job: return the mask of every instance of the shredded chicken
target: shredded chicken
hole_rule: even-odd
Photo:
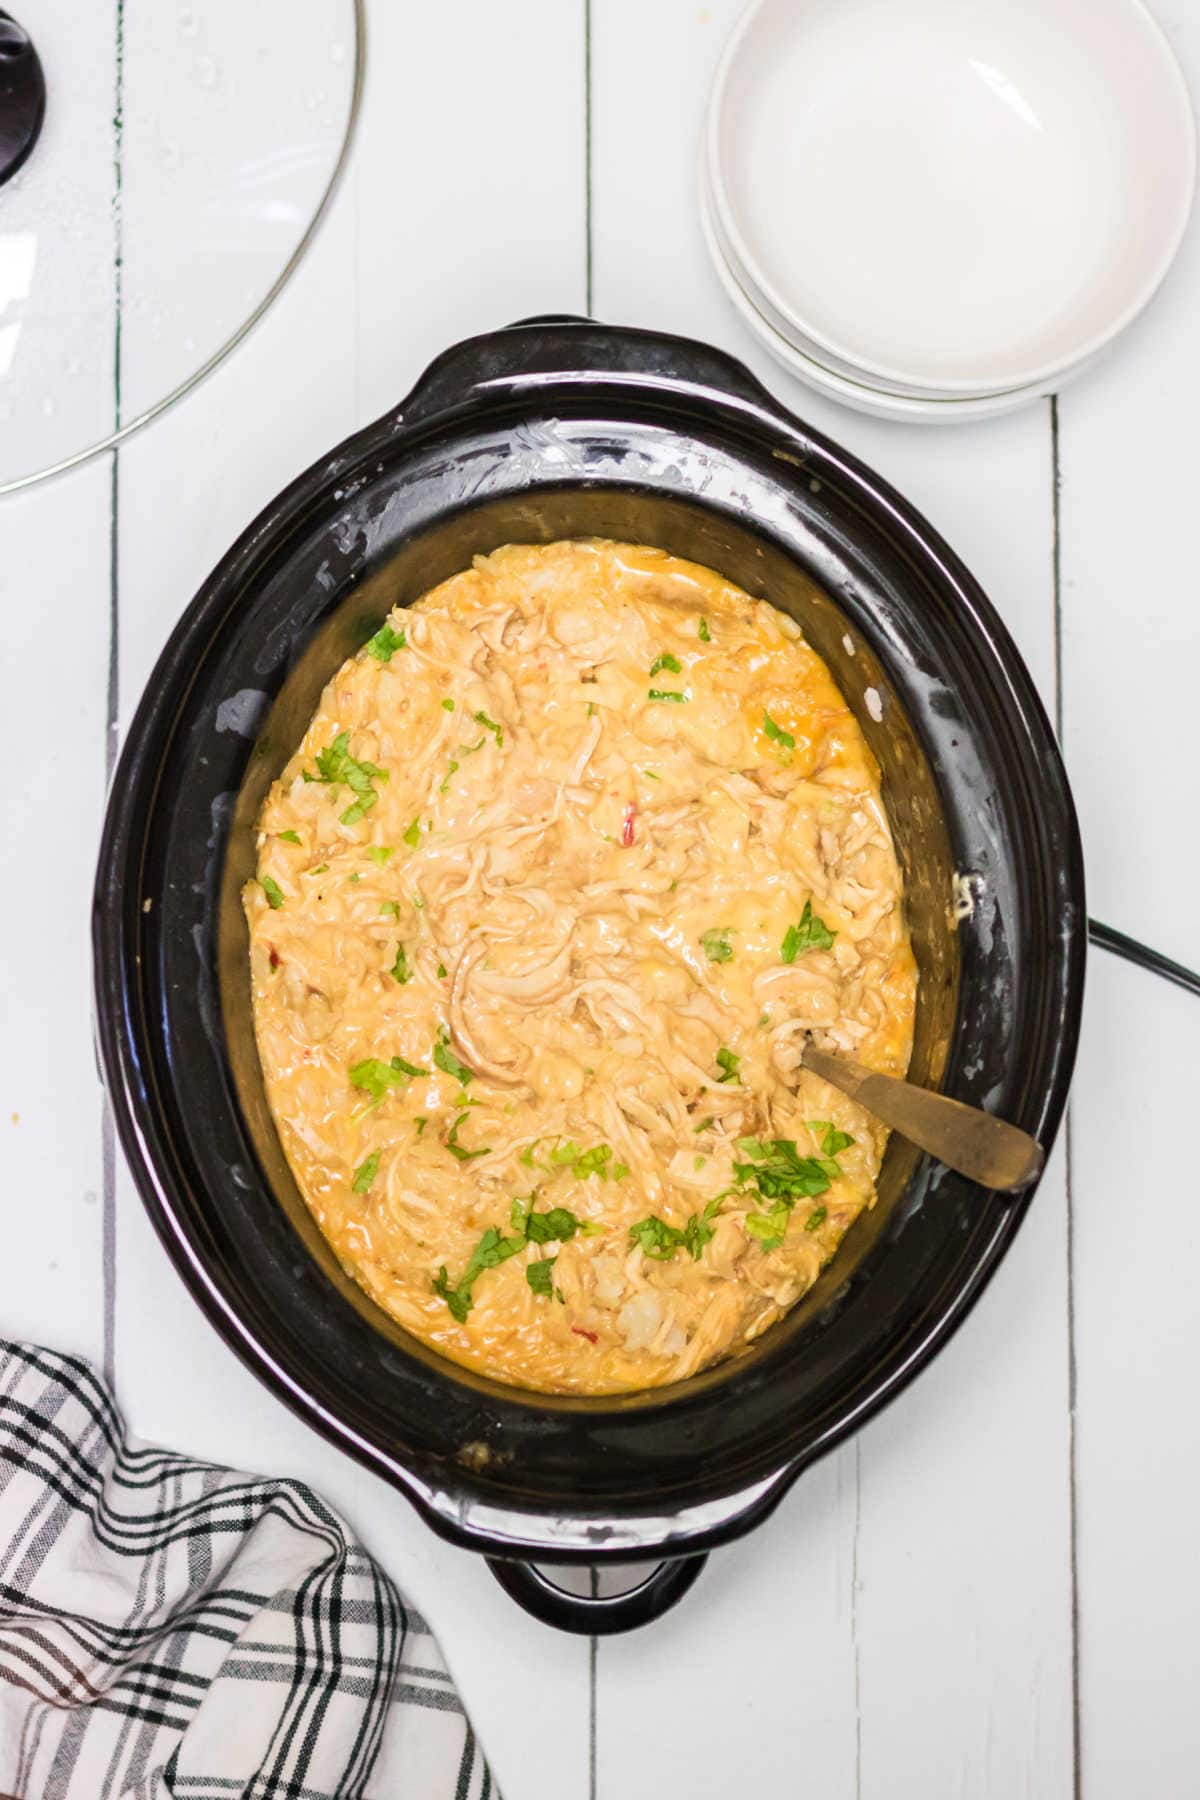
[[[554,1392],[612,1393],[677,1381],[752,1342],[810,1287],[874,1192],[887,1133],[859,1108],[798,1066],[807,1036],[886,1072],[906,1070],[917,979],[902,915],[901,882],[873,759],[825,667],[790,620],[706,570],[644,547],[590,541],[502,548],[391,619],[332,679],[303,741],[270,792],[259,821],[259,877],[245,888],[256,1029],[269,1100],[301,1192],[344,1265],[402,1326],[458,1361],[518,1385]],[[777,1138],[789,1146],[806,1177],[780,1195],[753,1173]]]

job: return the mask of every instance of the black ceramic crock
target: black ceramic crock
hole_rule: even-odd
[[[246,937],[237,891],[254,867],[253,821],[264,792],[300,737],[327,677],[386,615],[501,543],[593,535],[645,542],[702,562],[793,614],[831,668],[876,754],[906,879],[909,916],[921,977],[913,1077],[1004,1115],[1051,1145],[1064,1106],[1076,1048],[1087,927],[1074,807],[1052,733],[1015,646],[974,580],[927,523],[867,468],[783,410],[739,363],[698,343],[576,320],[546,318],[470,340],[440,356],[401,405],[305,472],[245,530],[190,604],[164,650],[127,735],[108,810],[93,906],[99,1046],[122,1142],[150,1216],[186,1284],[229,1344],[289,1407],[404,1493],[444,1537],[487,1554],[504,1585],[531,1611],[571,1630],[615,1631],[653,1618],[688,1588],[707,1550],[762,1521],[806,1466],[870,1417],[944,1345],[994,1272],[1034,1194],[1003,1198],[977,1188],[892,1139],[875,1209],[858,1222],[812,1292],[748,1352],[668,1390],[593,1400],[533,1395],[470,1374],[409,1337],[346,1278],[300,1201],[271,1123],[251,1031]],[[649,1560],[662,1564],[634,1593],[609,1599],[567,1595],[531,1564]]]

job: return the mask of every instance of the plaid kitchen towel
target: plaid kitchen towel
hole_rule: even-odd
[[[330,1510],[301,1483],[250,1477],[141,1444],[126,1435],[112,1398],[85,1362],[44,1349],[0,1341],[0,1800],[423,1800],[489,1800],[495,1789],[429,1630]]]

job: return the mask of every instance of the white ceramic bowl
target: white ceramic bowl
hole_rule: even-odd
[[[1171,264],[1188,218],[1195,181],[1195,128],[1186,86],[1164,34],[1139,0],[883,0],[756,0],[734,31],[717,71],[706,124],[705,149],[713,217],[743,292],[781,338],[837,376],[915,399],[991,396],[1048,385],[1094,356],[1146,305]]]
[[[1037,384],[988,396],[970,396],[923,399],[872,387],[867,381],[852,381],[799,349],[777,331],[741,287],[719,245],[705,192],[702,186],[700,214],[703,235],[719,279],[729,301],[762,344],[787,371],[817,391],[853,409],[904,423],[947,425],[996,416],[1016,410],[1054,391],[1053,385]]]

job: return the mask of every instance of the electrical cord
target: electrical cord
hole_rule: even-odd
[[[1088,935],[1091,943],[1178,985],[1193,994],[1200,996],[1200,975],[1134,939],[1097,920],[1088,918]]]

